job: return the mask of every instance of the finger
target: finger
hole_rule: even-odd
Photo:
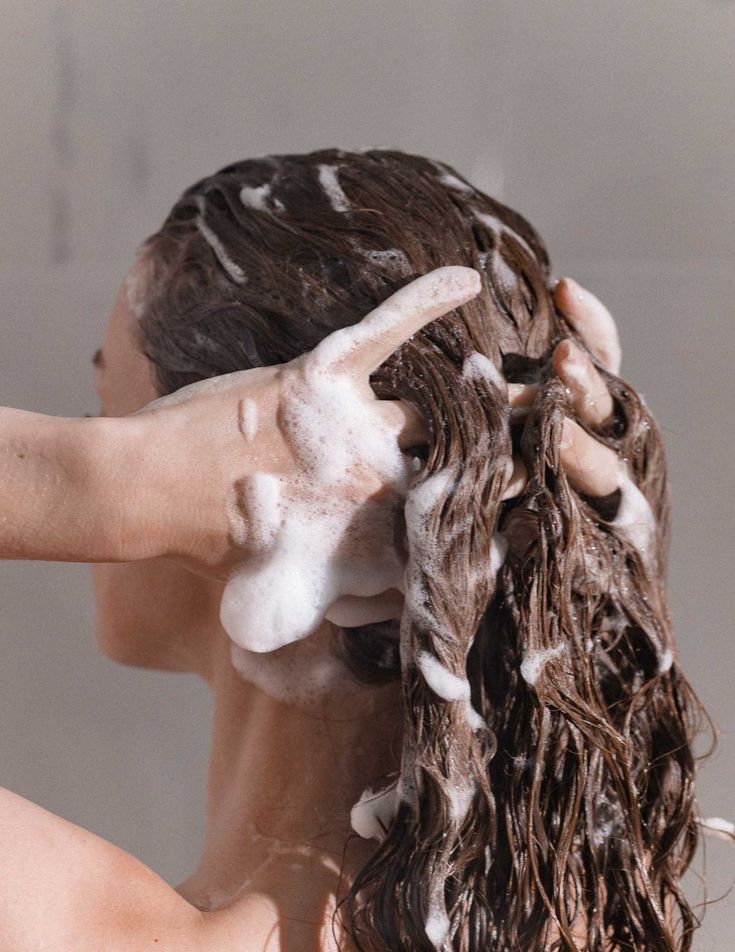
[[[519,457],[513,456],[513,473],[501,499],[504,500],[520,495],[527,483],[528,477],[527,467]]]
[[[538,388],[538,384],[508,384],[508,390],[509,400],[511,408],[511,420],[514,422],[527,416],[537,393]]]
[[[397,433],[400,449],[427,443],[430,437],[430,432],[427,425],[416,409],[404,401],[381,399],[375,401],[374,406],[375,410],[389,428]]]
[[[601,426],[610,420],[614,411],[613,399],[603,379],[586,354],[570,339],[565,339],[558,344],[553,353],[553,366],[556,373],[571,392],[574,411],[578,418],[592,426]]]
[[[571,278],[565,277],[558,282],[554,292],[556,304],[583,338],[588,347],[605,369],[614,374],[619,374],[621,360],[621,348],[616,324],[608,309],[590,292],[583,288]]]
[[[621,479],[621,463],[616,453],[587,433],[573,420],[567,417],[564,421],[560,450],[561,463],[572,486],[578,491],[593,496],[607,496],[619,488]]]
[[[337,330],[320,342],[310,356],[321,368],[358,375],[368,375],[378,367],[402,344],[425,325],[473,298],[479,293],[481,286],[480,274],[474,269],[458,266],[449,266],[436,269],[416,279],[397,291],[355,325]]]

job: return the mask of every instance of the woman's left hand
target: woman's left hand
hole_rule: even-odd
[[[615,452],[589,434],[574,419],[566,418],[560,446],[561,463],[572,486],[578,491],[593,497],[606,497],[620,488],[620,461]],[[600,365],[610,373],[617,375],[620,369],[621,351],[616,325],[609,311],[596,297],[569,278],[563,278],[557,284],[554,295],[557,307],[574,327]],[[573,406],[577,419],[602,433],[614,417],[614,401],[604,381],[589,356],[570,339],[565,339],[557,345],[552,358],[555,372],[571,392]],[[509,384],[509,395],[514,414],[520,417],[529,408],[536,394],[536,385]],[[524,490],[527,480],[526,468],[520,459],[515,459],[514,473],[504,498],[514,498]]]
[[[564,339],[555,348],[552,359],[555,372],[571,392],[572,405],[577,419],[566,418],[560,445],[560,461],[573,488],[593,498],[604,499],[620,488],[624,480],[621,461],[615,452],[586,431],[577,420],[602,433],[614,418],[614,401],[602,377],[589,356],[570,339]],[[583,340],[588,350],[605,370],[617,375],[620,369],[621,353],[618,331],[610,312],[596,297],[569,278],[563,278],[557,284],[554,294],[555,303]],[[356,626],[400,617],[403,601],[402,593],[394,589],[375,597],[343,600],[332,608],[326,617],[337,624]],[[537,392],[537,385],[509,384],[508,389],[513,418],[518,419],[527,414]],[[527,485],[527,470],[520,457],[514,459],[514,472],[502,498],[509,499],[519,496]]]

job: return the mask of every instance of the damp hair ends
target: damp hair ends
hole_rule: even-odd
[[[641,397],[625,381],[598,367],[615,400],[616,417],[600,438],[625,460],[628,490],[601,504],[572,490],[560,465],[558,443],[570,400],[550,364],[553,347],[566,336],[585,346],[552,303],[553,278],[543,242],[524,218],[476,189],[449,166],[400,152],[324,150],[306,155],[275,156],[234,163],[188,188],[145,247],[151,263],[147,297],[138,322],[139,345],[154,363],[161,395],[204,377],[291,360],[337,328],[353,324],[400,286],[437,266],[462,265],[479,269],[484,284],[478,297],[421,330],[393,354],[370,379],[378,397],[408,400],[426,421],[431,437],[417,452],[423,464],[408,493],[405,510],[406,600],[402,621],[336,632],[335,649],[365,684],[401,678],[403,702],[403,753],[398,777],[378,778],[357,809],[360,830],[375,834],[376,848],[338,911],[359,950],[577,949],[689,950],[697,920],[680,884],[697,845],[693,740],[707,719],[676,661],[665,587],[670,508],[664,452],[658,427]],[[512,419],[505,389],[510,382],[540,384],[528,416]],[[530,482],[521,496],[502,502],[515,450],[526,463]]]

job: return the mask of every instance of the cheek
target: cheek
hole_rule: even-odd
[[[167,670],[200,672],[207,659],[213,637],[221,631],[218,620],[219,599],[213,589],[220,585],[198,577],[167,559],[153,559],[127,563],[96,564],[91,567],[95,601],[95,636],[100,649],[109,657],[123,664]]]

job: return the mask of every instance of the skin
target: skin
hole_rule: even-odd
[[[345,669],[335,668],[327,689],[312,697],[302,696],[303,673],[329,658],[335,628],[327,620],[312,637],[276,651],[276,672],[290,696],[278,699],[258,686],[272,672],[258,655],[248,658],[248,681],[232,667],[229,639],[219,623],[218,609],[232,552],[221,498],[243,470],[242,435],[236,426],[238,401],[245,395],[257,402],[261,437],[247,466],[288,469],[293,459],[276,424],[280,367],[243,372],[224,390],[191,390],[186,401],[149,408],[156,395],[151,365],[132,343],[134,320],[121,290],[106,328],[95,378],[103,419],[89,422],[88,433],[107,433],[106,442],[89,443],[99,462],[82,467],[88,478],[87,507],[101,499],[97,527],[109,522],[109,496],[116,498],[117,516],[92,558],[79,559],[84,540],[74,539],[60,555],[93,563],[97,644],[112,659],[135,666],[197,673],[209,684],[214,704],[206,828],[201,859],[193,875],[173,889],[140,861],[111,844],[8,791],[1,791],[0,825],[6,874],[0,880],[0,948],[22,952],[40,947],[86,950],[257,950],[336,949],[331,933],[331,911],[345,892],[338,869],[348,880],[372,853],[375,843],[350,837],[349,810],[375,778],[398,767],[400,752],[400,686],[363,687],[350,680]],[[368,342],[348,360],[347,371],[365,384],[364,395],[393,428],[402,446],[415,442],[421,428],[405,405],[374,399],[366,377],[403,339],[432,317],[431,305],[408,316],[389,340]],[[613,370],[620,354],[614,323],[598,300],[566,278],[556,287],[556,301],[598,358]],[[560,452],[571,482],[589,495],[605,495],[615,478],[617,458],[570,419],[569,439]],[[602,428],[612,415],[613,403],[596,370],[581,350],[582,371],[573,372],[574,348],[563,342],[554,355],[554,368],[572,391],[577,419]],[[472,284],[443,291],[441,313],[472,296]],[[519,411],[533,395],[528,387],[511,390],[511,403]],[[370,473],[356,490],[366,495],[380,491]],[[78,427],[53,446],[68,449],[81,433]],[[507,494],[522,488],[524,473],[518,466]],[[117,475],[122,467],[137,476],[132,490]],[[198,509],[184,502],[200,498]],[[156,506],[136,499],[151,496]]]

